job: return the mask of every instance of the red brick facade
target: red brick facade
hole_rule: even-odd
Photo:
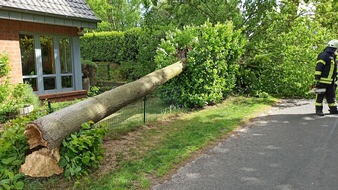
[[[44,34],[58,35],[77,36],[77,31],[78,31],[76,27],[69,27],[52,25],[35,23],[25,22],[12,20],[0,19],[0,52],[4,51],[8,54],[11,68],[10,79],[11,83],[22,83],[22,76],[21,59],[19,41],[19,32],[39,33]]]

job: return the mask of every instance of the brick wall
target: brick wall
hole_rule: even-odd
[[[70,27],[50,25],[44,24],[25,22],[12,20],[0,19],[0,52],[5,51],[8,53],[10,62],[11,70],[10,75],[11,83],[22,83],[22,74],[21,61],[19,41],[19,32],[25,32],[47,34],[55,35],[59,35],[76,36],[77,34],[77,27]]]

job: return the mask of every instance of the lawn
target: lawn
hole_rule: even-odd
[[[202,109],[189,111],[166,105],[153,96],[146,101],[146,123],[144,123],[143,101],[137,102],[123,109],[106,119],[105,125],[109,126],[109,131],[104,140],[105,156],[99,168],[90,172],[90,174],[80,179],[74,179],[70,181],[65,180],[62,176],[57,176],[47,179],[27,179],[25,189],[103,189],[149,189],[155,184],[162,181],[172,174],[180,166],[192,160],[202,152],[212,146],[217,142],[224,139],[231,133],[245,123],[274,104],[278,100],[271,98],[260,98],[232,97],[219,104]]]

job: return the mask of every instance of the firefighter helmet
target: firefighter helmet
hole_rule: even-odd
[[[332,40],[328,42],[328,46],[331,47],[338,49],[338,40],[334,39],[335,40]]]

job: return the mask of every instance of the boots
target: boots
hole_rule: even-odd
[[[325,115],[322,110],[316,110],[316,115],[320,116],[324,116]]]
[[[330,114],[338,114],[338,112],[337,107],[329,107],[329,110]]]
[[[323,106],[317,106],[315,107],[316,111],[316,115],[320,116],[324,116],[324,114],[322,110],[323,110]]]

